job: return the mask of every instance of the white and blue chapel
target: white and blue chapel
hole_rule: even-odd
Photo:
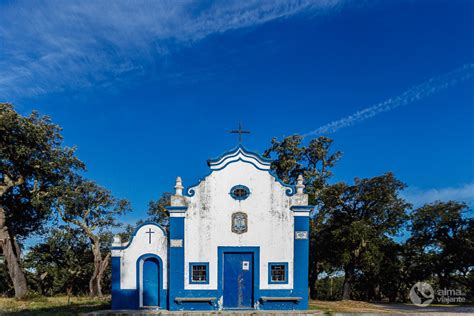
[[[180,177],[176,178],[175,192],[167,209],[169,213],[169,227],[164,228],[155,223],[147,222],[137,227],[129,241],[123,243],[117,235],[112,245],[112,309],[217,310],[306,310],[308,306],[308,277],[309,217],[312,207],[308,205],[308,196],[304,192],[303,179],[300,175],[295,186],[282,183],[271,170],[271,161],[246,149],[241,145],[218,158],[209,160],[210,173],[195,185],[184,188]]]

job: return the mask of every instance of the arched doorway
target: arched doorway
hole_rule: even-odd
[[[149,257],[142,259],[141,288],[141,307],[146,308],[159,308],[160,304],[160,263],[158,259],[154,257]]]

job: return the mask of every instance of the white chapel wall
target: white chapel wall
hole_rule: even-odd
[[[149,224],[145,224],[139,228],[132,240],[130,245],[126,249],[120,250],[112,250],[112,256],[121,256],[120,277],[120,285],[121,289],[137,289],[137,277],[136,264],[139,257],[145,254],[153,254],[157,255],[162,259],[163,267],[159,267],[163,269],[163,288],[167,290],[167,280],[168,276],[167,269],[167,237],[161,229],[155,225]],[[151,243],[149,243],[150,239],[148,232],[150,228],[153,233],[151,236]]]
[[[195,195],[188,199],[189,205],[185,217],[185,289],[217,289],[218,279],[218,272],[217,247],[222,246],[239,246],[260,247],[260,289],[293,289],[294,225],[293,214],[290,210],[290,198],[285,193],[287,189],[278,182],[266,171],[259,170],[250,163],[238,161],[227,165],[224,169],[213,172],[195,188]],[[189,262],[209,262],[209,284],[189,284]],[[268,284],[268,262],[288,262],[288,284]],[[248,232],[241,234],[231,232],[231,215],[239,211],[248,214]],[[246,200],[240,201],[234,200],[229,194],[231,187],[239,184],[246,185],[252,192]]]

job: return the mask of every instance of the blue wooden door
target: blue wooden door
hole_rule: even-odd
[[[154,307],[159,306],[159,292],[160,288],[159,275],[159,261],[155,258],[146,258],[143,264],[143,307]]]
[[[224,258],[223,291],[224,295],[223,300],[224,308],[253,308],[253,253],[224,253]]]

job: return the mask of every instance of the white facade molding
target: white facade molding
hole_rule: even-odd
[[[237,149],[224,155],[216,160],[209,160],[208,164],[211,170],[220,170],[224,168],[228,165],[239,161],[252,164],[258,169],[263,170],[270,170],[271,162],[263,159],[259,155],[246,150],[242,147],[240,145]]]
[[[121,257],[120,268],[120,288],[125,290],[128,289],[137,289],[137,261],[140,256],[147,254],[152,254],[160,257],[163,264],[163,284],[164,288],[167,288],[167,268],[168,242],[167,237],[162,228],[155,224],[151,223],[145,223],[137,229],[129,242],[119,247],[121,248],[112,246],[112,257]]]

